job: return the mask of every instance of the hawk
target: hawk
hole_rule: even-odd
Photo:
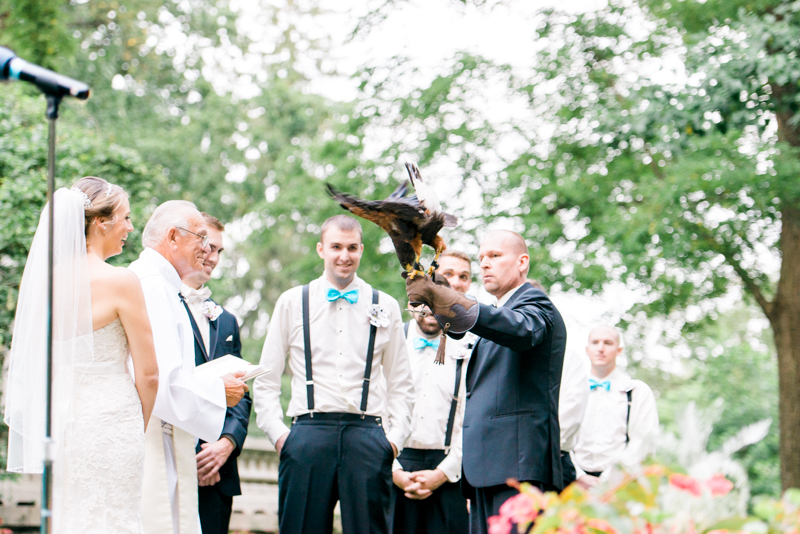
[[[406,168],[415,191],[414,195],[408,196],[409,182],[401,183],[390,196],[383,200],[365,200],[337,191],[331,184],[326,184],[329,195],[345,209],[357,216],[372,221],[387,232],[392,242],[401,265],[411,278],[426,274],[420,262],[423,244],[432,247],[436,253],[427,274],[432,275],[438,266],[437,261],[440,253],[446,249],[446,244],[438,234],[443,227],[456,227],[457,218],[441,211],[441,205],[430,187],[422,178],[419,170],[415,164],[406,163]]]

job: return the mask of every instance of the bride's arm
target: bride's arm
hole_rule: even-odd
[[[155,401],[158,388],[159,375],[155,349],[150,321],[147,312],[145,300],[140,281],[134,273],[121,268],[120,287],[117,293],[120,297],[118,313],[126,332],[133,361],[136,387],[138,391],[142,406],[145,429],[150,418]]]

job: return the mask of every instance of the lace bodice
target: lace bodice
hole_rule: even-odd
[[[93,335],[94,347],[94,362],[119,361],[126,362],[129,354],[129,349],[127,337],[125,331],[119,318],[109,324],[95,331]]]

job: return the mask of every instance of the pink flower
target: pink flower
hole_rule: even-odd
[[[716,530],[710,531],[705,534],[729,534],[729,530],[725,529],[718,529]]]
[[[688,492],[698,497],[702,494],[702,488],[700,484],[697,480],[690,476],[676,473],[669,477],[669,481],[671,485],[677,488]]]
[[[721,474],[716,474],[705,482],[706,485],[711,492],[712,496],[726,496],[733,488],[734,484]]]
[[[517,524],[527,524],[533,522],[538,515],[540,509],[537,503],[538,499],[533,495],[521,493],[506,500],[500,508],[499,512],[501,516]]]
[[[511,522],[508,518],[501,516],[493,516],[488,518],[488,530],[489,534],[510,534],[512,526]]]

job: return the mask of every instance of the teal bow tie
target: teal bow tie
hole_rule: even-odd
[[[607,380],[600,382],[590,378],[589,381],[590,386],[590,390],[593,390],[599,387],[603,388],[607,391],[610,391],[610,382]]]
[[[327,295],[327,300],[330,302],[334,302],[339,299],[343,298],[351,304],[357,303],[359,294],[359,289],[354,289],[343,293],[334,288],[329,288]]]
[[[415,350],[424,350],[427,346],[434,349],[438,349],[440,343],[438,338],[433,340],[429,340],[424,338],[417,338],[413,344]]]

